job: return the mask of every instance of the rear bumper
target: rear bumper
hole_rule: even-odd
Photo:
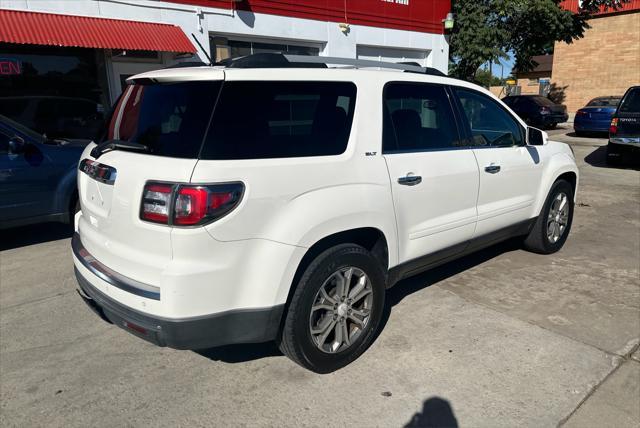
[[[177,319],[167,318],[146,314],[126,306],[103,293],[91,283],[91,275],[112,285],[123,281],[122,277],[115,278],[108,272],[95,272],[86,266],[84,260],[93,258],[86,252],[78,252],[82,247],[76,234],[74,238],[73,252],[87,270],[84,274],[76,267],[75,272],[80,289],[79,294],[88,306],[103,319],[143,339],[160,346],[165,346],[177,349],[201,349],[236,343],[258,343],[274,340],[278,333],[284,305],[279,305],[267,308],[242,310],[235,310],[203,316]]]
[[[539,118],[539,122],[544,125],[548,125],[552,124],[563,123],[567,121],[568,119],[568,114],[551,114],[549,115],[540,115]]]
[[[627,146],[631,147],[640,148],[640,137],[610,137],[609,142],[609,144],[612,144],[622,146]]]
[[[593,132],[608,132],[609,130],[610,121],[603,122],[599,122],[595,121],[591,122],[587,121],[582,122],[574,120],[574,130],[578,131]]]
[[[640,160],[640,141],[638,141],[638,138],[633,139],[615,138],[610,138],[607,147],[607,155],[609,159],[621,159],[628,156],[633,159]]]

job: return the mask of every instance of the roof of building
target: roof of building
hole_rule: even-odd
[[[535,74],[543,73],[547,73],[550,75],[552,70],[553,64],[553,55],[538,55],[531,58],[533,63],[537,64],[533,69],[525,72],[520,72],[516,69],[513,70],[513,73],[520,76],[530,74],[537,73]]]

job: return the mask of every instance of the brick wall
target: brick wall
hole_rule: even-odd
[[[640,84],[640,11],[630,13],[602,16],[589,21],[591,28],[585,32],[585,37],[570,44],[555,43],[552,77],[552,92],[567,106],[568,112],[572,114],[592,98],[607,95],[622,95],[628,87]]]

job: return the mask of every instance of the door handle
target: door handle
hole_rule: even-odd
[[[501,168],[499,165],[492,165],[494,164],[485,167],[485,171],[488,173],[495,174],[499,172],[500,172]]]
[[[403,177],[398,178],[398,183],[402,185],[413,186],[421,183],[422,179],[422,176],[408,175]]]

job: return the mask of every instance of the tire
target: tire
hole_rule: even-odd
[[[575,135],[578,137],[586,137],[587,135],[587,133],[583,131],[581,131],[575,130]]]
[[[524,247],[529,251],[541,254],[551,254],[560,250],[563,246],[570,232],[573,218],[574,208],[574,190],[572,185],[565,180],[558,180],[552,186],[539,216],[532,229],[526,237],[524,241]],[[561,201],[555,202],[563,194],[566,198],[567,213],[564,227],[555,241],[556,233],[551,238],[549,234],[551,227],[560,227],[558,226],[551,226],[550,214],[557,205],[561,205]],[[566,216],[560,215],[561,219]]]
[[[385,294],[385,277],[378,261],[363,247],[353,244],[341,244],[325,251],[315,258],[305,270],[298,283],[289,305],[279,341],[280,350],[296,363],[316,373],[330,373],[347,365],[359,357],[373,341],[383,313]],[[339,283],[348,273],[351,268],[351,283],[356,282],[349,289],[354,292],[353,296],[347,292],[347,297],[357,297],[365,291],[356,290],[362,283],[367,284],[367,280],[362,280],[361,272],[368,280],[368,286],[363,286],[367,291],[365,296],[347,305],[336,298]],[[341,330],[340,337],[344,335],[343,324],[351,340],[349,346],[346,341],[338,343],[339,337],[335,326]],[[356,317],[355,312],[367,313],[369,317],[356,318],[365,324],[360,328],[351,318]],[[311,328],[315,326],[317,332],[329,332],[322,342],[323,333],[312,334]],[[312,311],[314,304],[323,308]],[[330,297],[335,303],[330,300],[326,300],[324,296]],[[368,310],[363,306],[369,302]]]
[[[551,129],[555,129],[557,127],[557,123],[552,123],[546,128]]]

